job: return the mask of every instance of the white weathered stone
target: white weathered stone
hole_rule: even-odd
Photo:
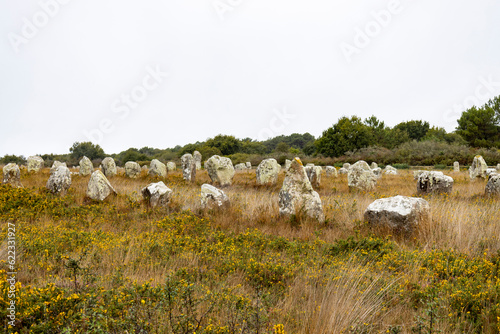
[[[354,190],[354,189],[366,191],[370,191],[374,189],[377,182],[377,177],[366,162],[361,160],[351,166],[348,172],[348,185],[350,190]]]
[[[129,161],[125,163],[125,175],[129,177],[130,178],[136,178],[140,175],[142,170],[140,166],[137,162]]]
[[[343,167],[339,169],[338,173],[341,174],[348,174],[348,169],[347,169]]]
[[[85,156],[79,161],[79,174],[82,176],[86,176],[92,174],[92,173],[94,169],[93,165],[90,159]]]
[[[384,170],[383,173],[387,175],[398,175],[398,173],[397,169],[389,165],[387,165]]]
[[[143,165],[141,168],[141,170],[147,173],[148,171],[149,170],[147,165]]]
[[[372,162],[370,166],[371,169],[375,169],[378,168],[378,164],[374,162]]]
[[[370,204],[364,214],[364,219],[373,225],[385,225],[392,229],[403,232],[411,232],[422,222],[430,220],[430,207],[428,202],[423,199],[403,196],[396,196],[394,197],[378,199]]]
[[[266,159],[262,161],[258,166],[256,170],[256,176],[257,184],[262,185],[272,185],[276,184],[281,167],[275,159],[269,158],[271,159]]]
[[[161,207],[166,207],[170,201],[173,193],[173,191],[169,188],[161,181],[156,183],[152,183],[142,189],[142,193],[143,197],[149,204],[152,207],[160,206]]]
[[[419,176],[423,173],[425,173],[429,171],[421,170],[415,170],[417,171],[413,171],[413,174],[414,180],[418,180]]]
[[[292,162],[291,160],[286,159],[285,162],[285,170],[288,170]]]
[[[417,185],[417,189],[418,193],[425,193],[423,194],[432,193],[451,193],[453,186],[454,181],[452,177],[444,175],[442,172],[432,171],[427,171],[419,174]]]
[[[28,172],[33,172],[37,173],[44,165],[44,160],[39,156],[29,156],[27,160],[27,166]]]
[[[223,187],[231,185],[235,173],[232,161],[228,158],[215,155],[210,158],[206,160],[204,166],[213,182]]]
[[[485,193],[488,195],[500,195],[500,174],[494,174],[490,176],[487,184],[485,188]]]
[[[116,164],[113,158],[111,157],[107,157],[103,159],[101,164],[102,166],[103,172],[106,177],[112,177],[116,175],[117,175],[117,169]]]
[[[98,200],[102,201],[106,199],[109,195],[113,194],[115,195],[117,194],[115,190],[110,183],[104,174],[99,170],[95,170],[92,174],[89,181],[86,194],[88,197],[94,200]]]
[[[251,169],[252,167],[251,162],[247,162],[245,163],[247,168],[247,169]]]
[[[72,182],[71,177],[71,173],[68,168],[63,166],[59,166],[50,176],[46,185],[46,188],[51,192],[55,194],[59,194],[64,195],[70,187]]]
[[[336,177],[338,176],[337,169],[333,166],[326,166],[326,176],[332,176]]]
[[[236,164],[234,167],[235,170],[247,170],[247,167],[245,163],[238,163],[240,164]]]
[[[488,177],[492,175],[493,174],[497,174],[497,170],[494,168],[487,168],[486,173],[486,174]]]
[[[191,182],[194,182],[196,178],[196,162],[194,158],[191,154],[187,153],[181,157],[181,160],[183,175],[184,180]]]
[[[167,175],[167,172],[166,165],[158,160],[157,159],[153,159],[150,164],[149,170],[149,174],[152,176],[163,177],[164,179]]]
[[[167,162],[166,166],[167,170],[167,172],[175,171],[176,169],[176,163],[172,161],[168,161],[170,162]]]
[[[9,184],[15,187],[22,187],[22,185],[20,181],[20,170],[18,165],[14,163],[10,163],[3,167],[3,179],[2,183],[5,184]]]
[[[225,193],[221,190],[211,185],[207,184],[203,184],[201,187],[201,207],[205,209],[206,208],[223,207],[229,205],[229,199]]]
[[[454,172],[460,172],[460,165],[458,161],[455,161],[453,165],[454,168]]]
[[[279,211],[281,215],[294,215],[303,212],[308,216],[323,223],[325,219],[323,211],[322,204],[319,194],[314,190],[306,174],[303,164],[299,158],[295,158],[286,173],[282,188],[279,193]]]
[[[193,156],[193,157],[195,161],[195,166],[197,170],[201,170],[202,155],[201,154],[199,151],[194,151]]]
[[[305,167],[307,168],[308,167],[314,167],[315,166],[314,163],[307,163]]]
[[[64,162],[54,161],[52,166],[50,170],[50,172],[51,174],[55,172],[56,171],[58,167],[63,166],[63,167],[67,167],[66,163]]]
[[[351,164],[349,163],[344,163],[343,166],[344,169],[349,170],[351,166]]]
[[[310,165],[305,167],[306,174],[311,183],[312,187],[320,187],[322,170],[321,166],[316,166],[312,165],[311,167]]]
[[[382,169],[379,167],[375,167],[377,168],[373,168],[372,171],[375,175],[378,178],[376,179],[380,179],[382,176]]]
[[[499,173],[500,171],[500,162],[498,165],[497,163],[496,169]]]
[[[475,156],[472,164],[469,169],[469,175],[471,179],[482,178],[486,179],[487,177],[486,171],[488,167],[483,157],[479,155],[478,155],[476,156]]]

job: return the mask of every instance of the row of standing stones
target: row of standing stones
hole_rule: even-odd
[[[320,222],[325,222],[321,199],[313,187],[320,187],[323,168],[310,163],[304,166],[298,157],[291,161],[287,160],[285,164],[286,175],[279,193],[279,214],[290,216],[300,212]],[[373,224],[384,224],[394,229],[409,232],[421,221],[428,219],[430,212],[429,203],[421,198],[397,196],[389,198],[379,199],[370,204],[365,212],[365,220]],[[370,166],[364,161],[359,161],[352,165],[346,163],[338,170],[332,166],[326,166],[326,176],[336,176],[340,174],[347,174],[349,190],[372,191],[383,174],[390,175],[398,175],[397,169],[388,166],[383,170],[374,163]],[[91,175],[88,185],[86,195],[93,200],[104,201],[108,196],[118,194],[107,178],[117,175],[117,168],[113,159],[109,156],[102,161],[101,170],[94,170],[92,163],[87,157],[83,157],[79,164],[79,175]],[[236,170],[251,170],[251,163],[233,165],[229,158],[216,155],[205,161],[204,166],[213,183],[223,188],[231,185]],[[414,171],[414,177],[417,182],[418,194],[441,193],[452,193],[454,178],[435,171]],[[469,170],[470,179],[482,178],[489,179],[484,192],[488,195],[500,195],[500,164],[494,169],[489,168],[481,156],[476,156]],[[54,161],[46,187],[54,194],[65,194],[71,185],[71,173],[66,164]],[[130,161],[125,164],[125,173],[128,177],[135,178],[145,169],[153,176],[166,177],[168,172],[176,169],[175,163],[171,162],[165,164],[155,159],[150,162],[149,168]],[[172,191],[162,181],[148,185],[142,189],[142,195],[152,207],[168,205],[172,196]],[[275,185],[282,167],[273,159],[264,159],[255,170],[257,185]],[[229,205],[229,198],[223,191],[209,184],[202,184],[201,189],[201,208],[225,207]],[[201,154],[195,153],[181,156],[183,178],[191,182],[195,181],[197,170],[201,169]],[[3,167],[3,182],[17,187],[21,187],[19,166],[12,163]],[[36,156],[28,158],[28,172],[38,172],[43,166],[43,158]],[[459,172],[459,164],[454,163],[454,171]]]

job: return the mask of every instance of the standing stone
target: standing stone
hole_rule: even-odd
[[[59,166],[50,176],[46,186],[47,189],[54,194],[58,194],[65,195],[68,189],[70,188],[72,180],[71,179],[71,173],[68,168],[63,166]]]
[[[158,160],[157,159],[153,159],[150,164],[149,171],[149,175],[154,176],[161,177],[165,178],[167,176],[167,172],[166,165]]]
[[[397,175],[398,173],[397,169],[389,165],[387,165],[384,170],[384,174],[389,175]]]
[[[3,179],[2,183],[5,184],[10,184],[15,187],[22,187],[22,185],[20,181],[20,170],[18,165],[14,163],[10,163],[3,167]]]
[[[110,183],[106,177],[100,170],[95,170],[92,174],[89,181],[86,194],[90,199],[102,201],[105,200],[108,196],[112,194],[116,195],[117,194],[115,190]]]
[[[343,167],[339,169],[338,173],[341,174],[348,174],[348,169],[347,169]]]
[[[101,163],[104,175],[107,177],[112,177],[116,175],[117,174],[117,170],[115,162],[113,158],[111,157],[106,157]]]
[[[66,163],[64,161],[63,163],[58,161],[54,161],[52,166],[50,170],[50,172],[51,174],[55,172],[56,171],[58,167],[63,166],[63,167],[67,167]]]
[[[343,166],[344,169],[349,170],[351,166],[351,164],[349,163],[344,163]]]
[[[350,190],[355,189],[365,191],[370,191],[374,189],[377,182],[377,177],[373,172],[368,164],[365,161],[361,160],[351,166],[348,172],[348,185]]]
[[[418,180],[420,175],[429,171],[421,170],[417,170],[413,172],[413,174],[414,180]]]
[[[141,170],[147,173],[148,173],[148,166],[147,165],[143,165],[141,168]]]
[[[471,179],[482,178],[486,179],[487,178],[486,171],[488,167],[483,157],[479,155],[478,155],[476,156],[475,156],[472,164],[469,169],[469,174]]]
[[[79,173],[82,176],[86,176],[92,174],[93,170],[94,170],[93,165],[90,159],[85,156],[79,161],[79,168],[80,166]]]
[[[497,170],[494,168],[487,168],[486,173],[487,177],[489,177],[493,174],[497,174]]]
[[[318,193],[314,191],[305,171],[303,164],[299,158],[295,158],[286,173],[282,188],[279,193],[279,211],[281,215],[294,215],[300,212],[304,212],[308,216],[321,222],[325,221],[321,200]]]
[[[287,171],[291,165],[292,161],[287,159],[285,161],[285,170]]]
[[[382,176],[382,169],[379,167],[375,167],[377,168],[373,168],[372,171],[375,175],[378,178],[376,179],[380,179]]]
[[[195,163],[196,170],[201,170],[201,166],[202,156],[200,152],[196,151],[194,151],[193,156]]]
[[[247,169],[251,169],[252,167],[251,162],[246,162],[245,164],[247,168]],[[500,164],[499,165],[500,167]]]
[[[236,164],[234,167],[235,170],[247,170],[247,167],[245,163],[238,163],[240,164]]]
[[[140,175],[141,171],[141,167],[140,166],[137,162],[129,161],[125,163],[125,174],[130,178],[136,178]]]
[[[257,184],[262,185],[272,185],[276,184],[281,167],[275,159],[269,158],[271,159],[266,159],[262,161],[258,166],[256,170],[256,176]]]
[[[458,161],[455,161],[453,165],[454,167],[454,172],[460,172],[460,165]]]
[[[495,174],[490,176],[487,184],[485,190],[486,195],[500,195],[500,174]]]
[[[162,207],[166,207],[170,201],[172,196],[172,190],[165,185],[161,180],[160,182],[156,183],[152,183],[142,189],[142,194],[144,199],[148,202],[151,207],[161,206]]]
[[[336,168],[333,166],[326,166],[326,176],[332,176],[337,177],[338,175]]]
[[[314,167],[315,166],[314,163],[307,163],[305,167],[307,168],[308,167]]]
[[[394,197],[378,199],[369,205],[364,214],[364,219],[373,225],[384,225],[395,230],[407,233],[413,231],[419,223],[429,220],[430,216],[430,207],[428,202],[423,199],[403,196],[396,196]]]
[[[217,156],[219,155],[214,155],[206,161],[204,166],[213,182],[220,185],[221,187],[230,186],[232,182],[235,172],[232,162],[229,158],[223,157]]]
[[[498,165],[497,163],[496,169],[499,173],[500,171],[500,162]]]
[[[374,162],[372,162],[370,166],[371,169],[375,169],[378,168],[378,164]]]
[[[197,168],[196,167],[196,162],[194,158],[191,154],[187,153],[186,152],[181,158],[183,177],[186,181],[193,182],[195,181]]]
[[[172,161],[168,162],[167,162],[166,166],[167,170],[167,174],[169,172],[175,171],[176,169],[176,163]]]
[[[225,193],[221,190],[211,185],[207,184],[203,184],[201,187],[201,206],[204,210],[206,208],[223,207],[229,205],[229,199]]]
[[[313,166],[306,166],[305,168],[306,174],[311,183],[312,187],[320,187],[322,170],[321,166],[317,166],[311,165]]]
[[[32,172],[32,171],[36,173],[44,166],[44,160],[39,156],[29,156],[27,160],[27,166],[28,172]]]
[[[423,194],[432,193],[451,193],[453,186],[454,181],[452,177],[444,175],[442,172],[431,171],[427,171],[422,173],[418,176],[417,189],[418,193],[425,193]]]

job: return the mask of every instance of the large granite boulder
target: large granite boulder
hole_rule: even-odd
[[[487,184],[485,189],[485,193],[488,195],[500,195],[500,174],[494,174],[490,176]]]
[[[27,160],[27,166],[28,172],[33,172],[37,173],[44,165],[44,160],[39,156],[29,156]]]
[[[79,161],[79,174],[82,176],[86,176],[92,174],[92,173],[94,169],[93,165],[90,159],[85,156]]]
[[[65,195],[70,187],[72,182],[71,177],[71,173],[68,168],[63,166],[59,166],[50,176],[46,185],[46,187],[51,193]]]
[[[142,171],[141,167],[137,162],[129,161],[125,163],[125,175],[130,178],[136,178],[140,175]]]
[[[281,215],[294,215],[303,212],[308,216],[323,223],[325,219],[321,200],[318,193],[314,191],[305,171],[303,164],[299,158],[295,158],[286,173],[282,188],[279,193],[279,211]]]
[[[117,175],[117,169],[116,164],[113,158],[111,157],[107,157],[102,160],[101,164],[103,172],[106,177],[112,177]]]
[[[208,208],[217,208],[224,207],[229,205],[229,199],[225,193],[221,190],[211,185],[207,184],[203,184],[201,187],[201,206],[203,209]]]
[[[275,159],[269,158],[271,159],[266,159],[262,161],[258,166],[256,170],[256,176],[257,184],[262,185],[272,185],[276,184],[281,167]]]
[[[117,193],[110,183],[106,177],[100,170],[95,170],[92,174],[89,181],[86,194],[90,199],[102,201],[106,199],[110,195],[116,195]]]
[[[387,175],[398,175],[398,173],[397,169],[389,165],[387,165],[384,170],[383,173]]]
[[[454,181],[452,177],[444,175],[442,172],[432,171],[426,171],[419,174],[418,179],[417,185],[417,189],[418,193],[428,194],[429,193],[451,193],[453,186]]]
[[[322,170],[321,166],[309,165],[308,163],[309,166],[306,165],[305,170],[308,177],[313,187],[320,187],[321,183],[321,178]]]
[[[18,165],[14,163],[9,163],[3,167],[3,179],[2,183],[5,184],[9,184],[15,187],[22,187],[22,185],[20,181],[20,170]]]
[[[156,159],[153,159],[150,164],[149,171],[149,175],[159,177],[165,178],[167,175],[167,169],[165,164]]]
[[[331,176],[336,177],[338,176],[337,169],[333,166],[326,166],[326,176]]]
[[[204,166],[207,171],[209,176],[213,183],[220,185],[221,187],[230,186],[232,182],[235,173],[232,161],[228,158],[215,155],[210,158],[206,160]]]
[[[56,171],[58,167],[63,166],[63,167],[67,167],[67,164],[64,162],[54,161],[50,170],[50,172],[51,174],[55,172]]]
[[[167,170],[167,172],[171,172],[176,170],[176,163],[172,161],[168,161],[170,162],[167,162],[166,166]]]
[[[183,175],[184,180],[191,182],[194,182],[196,178],[196,162],[194,158],[191,154],[187,153],[181,157],[181,160]]]
[[[481,178],[486,179],[487,177],[486,170],[487,172],[488,167],[483,157],[479,155],[475,156],[472,164],[469,169],[469,175],[471,179]]]
[[[351,166],[348,171],[348,185],[350,190],[355,190],[370,191],[374,189],[377,182],[377,177],[372,170],[368,164],[365,161],[361,160]]]
[[[200,152],[194,150],[193,157],[195,161],[195,165],[197,170],[201,170],[201,168],[202,156]]]
[[[430,219],[430,207],[428,202],[423,199],[403,196],[394,196],[396,197],[384,198],[376,200],[369,205],[364,214],[364,219],[373,225],[386,226],[392,229],[402,232],[411,232],[421,223]]]
[[[170,201],[173,193],[171,189],[166,186],[161,180],[160,182],[156,183],[152,183],[142,189],[142,193],[143,197],[149,204],[152,207],[160,206],[161,207],[166,207]]]

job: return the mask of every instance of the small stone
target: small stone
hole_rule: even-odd
[[[317,166],[311,165],[313,166],[306,166],[305,168],[306,174],[308,177],[310,181],[312,186],[317,188],[320,187],[322,170],[321,166]]]
[[[22,187],[22,185],[20,181],[20,170],[18,165],[14,163],[10,163],[3,167],[3,179],[2,183],[5,184],[9,184],[15,187]]]
[[[378,168],[378,164],[374,162],[372,162],[370,166],[371,169],[375,169]]]
[[[166,166],[167,170],[167,172],[171,172],[176,170],[176,163],[172,161],[168,162],[167,162]]]
[[[35,173],[39,172],[42,167],[43,169],[44,164],[44,160],[39,156],[29,156],[27,160],[27,168],[28,172],[35,172]]]
[[[113,158],[111,157],[107,157],[103,159],[101,164],[103,171],[104,175],[107,177],[112,177],[117,175],[117,169],[116,164]]]
[[[125,175],[129,177],[130,178],[136,178],[140,175],[141,171],[142,171],[140,166],[137,162],[129,161],[125,163]]]
[[[326,166],[326,176],[331,176],[336,177],[338,176],[337,169],[333,166]]]
[[[343,166],[344,169],[349,170],[351,166],[351,164],[349,163],[344,163]]]
[[[54,161],[52,166],[50,170],[50,172],[51,174],[56,171],[58,167],[63,166],[63,167],[67,167],[67,166],[65,162]]]
[[[154,176],[165,178],[167,176],[167,172],[166,165],[158,160],[157,159],[153,159],[150,164],[149,171],[149,175]]]
[[[229,205],[229,199],[225,193],[221,190],[211,185],[207,184],[203,184],[201,187],[201,206],[203,209],[207,208],[211,208],[218,207],[216,208],[227,206]]]
[[[398,175],[398,173],[397,169],[389,165],[387,165],[384,170],[384,174],[389,175]]]
[[[238,163],[240,164],[236,164],[234,167],[235,170],[247,170],[247,167],[245,163]]]
[[[376,179],[380,179],[382,176],[382,169],[379,167],[375,167],[377,168],[373,168],[372,171],[375,175],[378,178]]]
[[[258,166],[256,170],[256,174],[257,184],[262,185],[272,185],[276,184],[281,167],[275,159],[269,158],[271,159],[266,159],[262,161]]]
[[[452,191],[454,180],[449,176],[444,175],[442,172],[431,171],[420,173],[417,184],[417,189],[418,193],[425,193],[423,194],[432,193],[451,193]]]
[[[166,186],[161,180],[160,182],[156,183],[152,183],[141,190],[144,199],[148,202],[151,207],[155,207],[159,206],[162,207],[166,207],[170,201],[173,193],[171,189]]]
[[[368,164],[365,161],[361,160],[351,166],[348,172],[348,185],[350,190],[355,189],[365,191],[370,191],[374,189],[377,182],[377,177],[373,172]]]
[[[460,172],[460,165],[458,161],[455,161],[453,165],[454,167],[454,172]]]
[[[472,164],[469,169],[469,173],[470,179],[474,180],[474,179],[478,178],[482,178],[486,179],[487,177],[486,171],[488,167],[483,157],[479,155],[475,156]]]
[[[213,182],[220,185],[221,187],[230,186],[232,182],[235,172],[232,162],[229,158],[223,157],[217,156],[219,155],[214,155],[206,161],[204,166]]]
[[[181,157],[181,160],[183,175],[184,180],[191,182],[194,182],[196,178],[196,162],[194,158],[191,154],[187,153]]]
[[[86,194],[88,197],[94,200],[98,200],[102,201],[106,199],[109,195],[113,194],[115,195],[117,194],[115,190],[110,183],[106,177],[100,170],[95,170],[92,174],[89,181]]]
[[[247,162],[245,163],[247,168],[247,169],[251,169],[252,167],[251,162]],[[500,167],[500,164],[499,165]]]
[[[348,174],[348,169],[347,169],[343,167],[339,169],[338,173],[341,174]]]
[[[50,176],[46,186],[47,189],[54,194],[58,194],[65,195],[70,187],[72,182],[71,177],[71,172],[67,167],[63,166],[59,166]]]
[[[79,168],[80,166],[79,173],[82,176],[86,176],[92,174],[92,173],[94,169],[93,165],[90,159],[85,156],[79,161]]]
[[[195,164],[196,170],[201,170],[202,155],[201,154],[199,151],[194,151],[193,155],[194,161],[195,159]]]
[[[486,195],[500,195],[500,174],[494,174],[490,176],[487,184],[485,190]]]
[[[286,159],[285,162],[285,170],[288,170],[292,162],[291,160]]]

